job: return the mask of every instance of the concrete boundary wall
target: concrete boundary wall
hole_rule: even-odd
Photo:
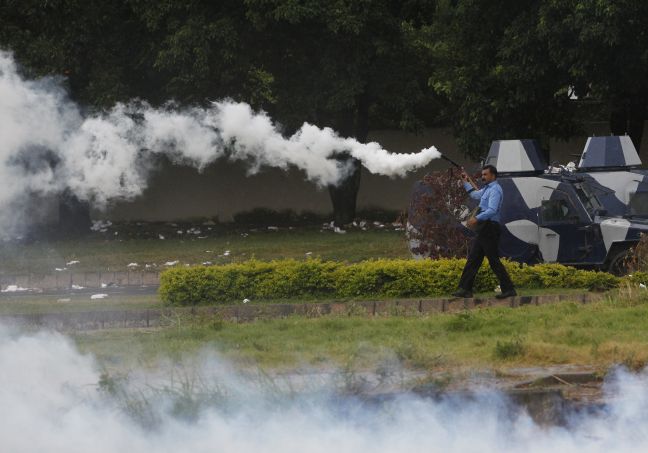
[[[155,309],[112,310],[79,312],[8,315],[0,315],[0,322],[13,325],[42,327],[59,330],[92,330],[114,328],[148,328],[172,325],[176,322],[187,318],[198,317],[237,323],[268,319],[278,319],[294,316],[319,317],[327,315],[350,316],[428,316],[443,313],[454,313],[478,308],[493,307],[507,307],[514,308],[522,306],[551,304],[563,301],[572,301],[583,304],[599,300],[604,296],[600,293],[583,293],[582,294],[556,295],[520,296],[503,300],[492,298],[481,298],[454,300],[445,298],[433,299],[418,299],[316,303],[237,305],[182,307]]]
[[[3,291],[10,285],[14,285],[21,288],[46,291],[53,290],[63,290],[72,289],[74,286],[86,288],[102,288],[102,285],[123,287],[126,286],[159,286],[159,272],[139,271],[107,272],[57,272],[53,274],[32,274],[0,276],[0,286]]]

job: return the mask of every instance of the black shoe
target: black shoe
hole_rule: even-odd
[[[452,294],[453,297],[458,298],[472,298],[473,296],[472,292],[464,289],[459,289],[453,293]]]
[[[517,295],[516,291],[513,289],[509,290],[508,290],[496,295],[495,297],[498,299],[504,299],[509,297],[513,297]]]

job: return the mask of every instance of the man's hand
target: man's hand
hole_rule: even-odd
[[[479,190],[479,188],[472,179],[467,173],[463,167],[462,166],[462,170],[460,174],[461,179],[465,182],[467,182],[471,185],[474,190]]]
[[[473,229],[477,226],[478,220],[474,217],[472,217],[468,219],[467,224],[468,227]]]

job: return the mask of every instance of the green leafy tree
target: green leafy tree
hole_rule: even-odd
[[[425,30],[428,46],[436,64],[429,81],[435,91],[446,100],[445,118],[452,124],[460,147],[466,153],[475,158],[485,155],[492,139],[538,138],[546,145],[549,137],[567,138],[579,128],[573,118],[575,109],[569,98],[568,88],[570,79],[566,70],[558,68],[552,59],[547,41],[539,32],[539,11],[542,1],[521,2],[512,0],[494,2],[483,0],[440,1],[433,25]]]
[[[265,69],[274,75],[274,103],[268,108],[291,130],[301,125],[304,120],[332,127],[342,135],[365,141],[370,128],[383,125],[413,130],[421,126],[428,120],[426,104],[430,99],[426,81],[430,61],[424,47],[420,45],[417,31],[433,15],[428,2],[419,1],[397,2],[385,0],[338,0],[327,2],[314,0],[299,2],[292,0],[246,0],[249,18],[261,35],[271,37],[274,45],[262,48],[260,57]],[[353,169],[339,185],[329,187],[336,224],[345,224],[354,220],[361,173],[359,161],[341,156]]]
[[[8,0],[0,3],[0,48],[12,50],[29,77],[51,76],[58,77],[64,76],[72,97],[86,105],[98,107],[111,106],[116,102],[129,99],[137,95],[146,97],[155,93],[155,85],[151,80],[151,73],[147,70],[145,41],[141,25],[124,2],[105,2],[98,0]],[[55,233],[66,235],[88,233],[90,220],[89,204],[80,200],[70,192],[66,192],[59,198],[59,227]],[[38,149],[34,149],[32,159],[38,159]]]
[[[328,3],[318,0],[226,0],[219,2],[193,0],[186,2],[142,0],[122,0],[113,2],[70,0],[8,0],[0,5],[0,43],[15,50],[20,61],[34,74],[63,74],[67,76],[72,96],[87,105],[101,107],[136,96],[157,104],[171,98],[182,104],[200,104],[207,100],[228,97],[249,102],[255,107],[267,110],[290,133],[306,121],[335,128],[343,135],[365,141],[370,128],[383,126],[415,129],[423,125],[433,110],[427,80],[430,69],[429,51],[421,44],[418,31],[433,15],[428,2],[415,0],[400,2],[385,0],[336,0]],[[330,188],[336,222],[342,224],[353,221],[360,180],[360,164],[342,154],[340,159],[349,160],[352,171],[340,185]]]
[[[638,149],[641,144],[648,97],[648,3],[637,0],[611,2],[599,0],[536,0],[527,2],[471,0],[446,1],[439,2],[436,18],[424,35],[435,61],[435,69],[430,78],[430,84],[446,101],[445,116],[452,125],[460,145],[465,152],[474,157],[483,156],[492,139],[538,137],[546,147],[550,138],[567,138],[583,131],[583,121],[609,119],[611,132],[618,135],[629,133]]]
[[[640,0],[622,0],[613,2],[598,0],[548,0],[543,3],[538,20],[540,31],[547,41],[552,59],[560,70],[568,73],[570,84],[579,98],[597,102],[597,106],[609,119],[611,132],[616,135],[629,134],[638,150],[641,145],[648,98],[648,3]]]
[[[149,39],[144,28],[127,3],[122,1],[110,2],[95,0],[8,0],[0,3],[0,46],[13,51],[30,76],[65,76],[72,97],[89,106],[105,107],[135,97],[152,98],[158,90],[155,74],[151,72],[147,43]]]

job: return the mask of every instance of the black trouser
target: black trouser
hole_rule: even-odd
[[[472,288],[476,276],[485,256],[487,257],[491,268],[499,280],[502,293],[514,289],[513,284],[505,268],[499,258],[498,250],[500,234],[500,226],[498,222],[488,221],[484,221],[482,225],[481,221],[479,229],[471,247],[459,284],[459,288],[472,292]]]

